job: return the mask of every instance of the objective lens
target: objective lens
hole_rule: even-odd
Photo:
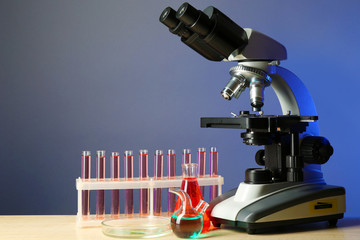
[[[245,90],[246,86],[246,80],[244,76],[240,75],[238,76],[233,76],[224,88],[221,93],[224,99],[229,100],[233,99],[232,98],[232,97],[239,98],[240,94]]]
[[[221,93],[222,97],[226,100],[231,100],[231,92],[227,92],[230,91],[228,89],[224,89]]]
[[[253,109],[253,111],[261,111],[261,109],[264,104],[263,102],[264,98],[264,89],[265,87],[264,80],[260,79],[255,79],[251,81],[250,86],[250,97],[251,105]]]

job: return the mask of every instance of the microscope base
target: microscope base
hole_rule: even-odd
[[[296,225],[310,223],[328,221],[330,227],[335,226],[336,226],[338,220],[343,218],[344,214],[337,214],[333,215],[329,215],[325,216],[308,218],[279,221],[260,223],[243,222],[235,221],[237,222],[232,221],[228,221],[223,219],[219,219],[213,218],[213,221],[216,221],[215,226],[219,226],[223,224],[236,227],[243,229],[249,234],[253,234],[265,232],[269,232],[274,230],[274,228],[284,227],[292,225]]]
[[[229,225],[245,229],[248,233],[252,234],[263,231],[268,231],[276,227],[281,227],[289,225],[327,221],[332,225],[336,225],[338,219],[342,218],[345,211],[345,189],[342,187],[327,185],[323,183],[284,183],[262,184],[249,184],[241,183],[238,189],[234,189],[224,194],[213,200],[210,204],[211,220],[216,227],[222,224]]]

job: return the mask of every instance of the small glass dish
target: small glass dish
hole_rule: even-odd
[[[170,219],[166,217],[152,216],[136,216],[134,217],[122,217],[115,219],[104,220],[101,224],[103,233],[108,236],[114,237],[125,238],[133,238],[131,239],[140,238],[153,238],[162,236],[171,233]]]

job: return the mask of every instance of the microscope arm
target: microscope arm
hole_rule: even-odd
[[[268,72],[271,77],[272,81],[271,85],[275,92],[279,100],[283,114],[285,115],[290,113],[291,115],[306,116],[317,116],[315,105],[311,96],[309,92],[306,87],[298,77],[287,69],[277,66],[269,66]],[[308,135],[318,136],[319,134],[318,125],[317,121],[309,124],[306,133]]]
[[[288,70],[284,68],[277,66],[270,66],[270,75],[272,79],[272,83],[271,85],[275,92],[279,100],[282,110],[283,114],[287,114],[289,110],[293,114],[301,116],[317,116],[315,105],[312,97],[306,87],[300,79],[294,74]],[[308,164],[303,168],[304,176],[304,180],[308,179],[323,179],[323,175],[321,169],[321,165],[315,164]],[[305,136],[319,136],[318,122],[311,122],[307,128],[306,132],[302,134],[301,138]]]

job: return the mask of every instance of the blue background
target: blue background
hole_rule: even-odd
[[[229,79],[228,69],[236,63],[209,62],[183,44],[157,20],[163,9],[170,5],[176,10],[183,1],[132,1],[67,1],[7,1],[1,0],[0,5],[0,177],[1,181],[0,214],[76,214],[77,194],[75,188],[75,179],[80,176],[81,151],[104,149],[107,153],[132,149],[135,153],[142,148],[148,148],[151,156],[155,149],[175,148],[180,162],[182,148],[191,148],[194,153],[197,147],[217,146],[220,156],[219,173],[225,177],[224,191],[231,189],[244,179],[244,169],[257,166],[252,157],[260,147],[245,146],[240,137],[240,131],[219,129],[201,129],[199,118],[206,116],[230,116],[230,112],[250,109],[248,93],[230,102],[223,100],[219,93]],[[335,149],[333,157],[323,167],[325,179],[330,184],[345,186],[347,193],[347,216],[360,216],[359,169],[359,109],[358,100],[359,82],[360,1],[338,1],[228,0],[224,1],[193,1],[192,5],[201,9],[213,4],[241,26],[255,29],[272,37],[285,45],[288,51],[288,60],[282,62],[282,66],[294,72],[307,86],[316,104],[319,117],[320,134],[327,137]],[[280,107],[272,88],[267,88],[265,94],[265,114],[280,114]],[[153,175],[153,158],[150,157],[150,175]],[[95,177],[95,162],[93,157],[92,173]]]

